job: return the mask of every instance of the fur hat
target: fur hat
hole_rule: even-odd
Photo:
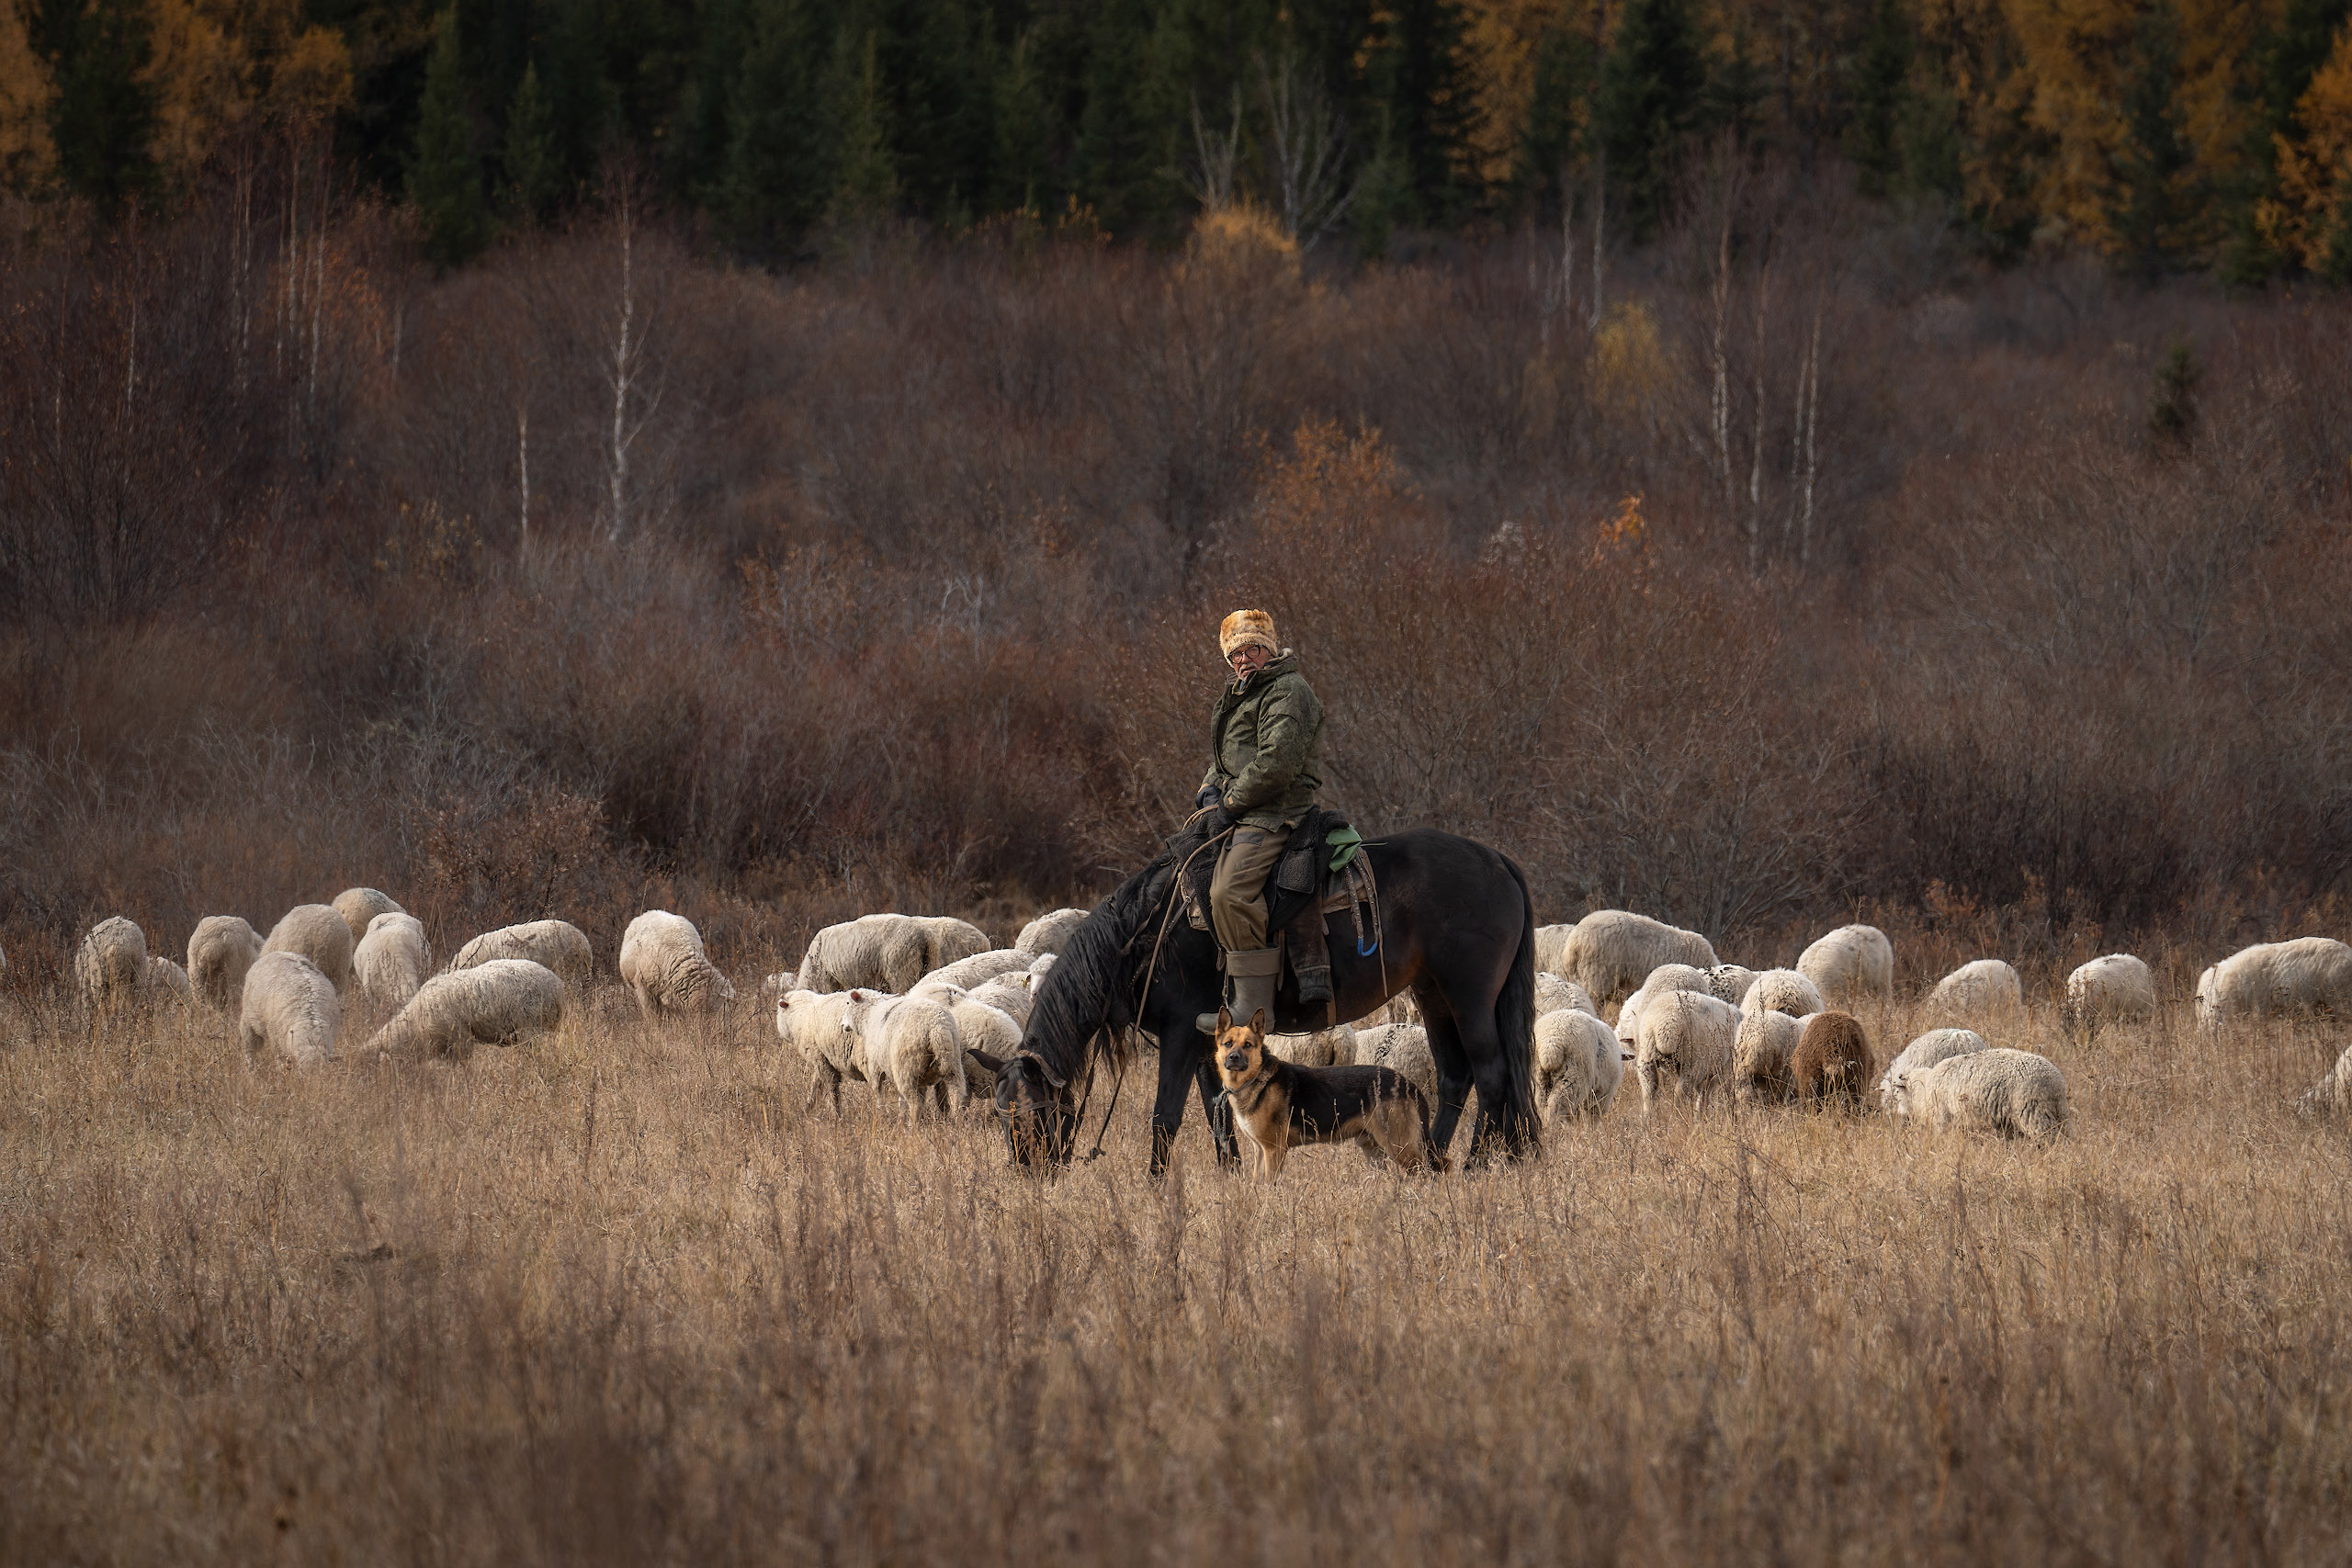
[[[1222,658],[1229,660],[1238,649],[1252,645],[1261,646],[1274,653],[1281,652],[1271,615],[1261,610],[1238,610],[1227,615],[1221,624],[1219,639]]]

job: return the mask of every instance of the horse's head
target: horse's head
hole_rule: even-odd
[[[1039,1057],[1025,1052],[1000,1060],[974,1048],[967,1054],[996,1075],[995,1112],[1014,1161],[1026,1168],[1054,1170],[1069,1164],[1078,1126],[1077,1108],[1069,1083],[1057,1079]]]

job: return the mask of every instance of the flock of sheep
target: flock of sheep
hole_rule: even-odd
[[[1894,998],[1894,950],[1877,928],[1849,924],[1814,942],[1792,968],[1758,971],[1721,963],[1707,938],[1636,914],[1609,909],[1538,931],[1534,1090],[1545,1122],[1600,1116],[1611,1107],[1631,1063],[1647,1110],[1662,1100],[1861,1104],[1870,1077],[1885,1111],[1930,1124],[2047,1139],[2067,1122],[2066,1080],[2048,1058],[1991,1043],[2023,1014],[2023,987],[2007,962],[1978,959],[1939,980],[1925,1002],[1935,1026],[1898,1051],[1882,1072],[1863,1025],[1845,1008]],[[95,1010],[156,1004],[203,1007],[233,1019],[247,1056],[303,1067],[333,1060],[353,994],[379,1022],[358,1055],[463,1058],[479,1043],[511,1045],[551,1033],[583,998],[596,971],[590,941],[576,926],[545,919],[474,937],[436,974],[423,924],[379,890],[360,887],[287,912],[265,939],[239,917],[207,916],[188,941],[187,966],[151,953],[140,927],[119,916],[93,927],[74,954],[74,980]],[[1001,1057],[1017,1048],[1036,987],[1087,911],[1066,908],[1037,918],[1004,950],[963,919],[876,913],[819,931],[796,970],[766,976],[777,1032],[810,1069],[809,1108],[850,1078],[899,1094],[911,1121],[930,1103],[950,1113],[994,1088],[971,1049]],[[2328,938],[2254,945],[2206,969],[2195,991],[2200,1028],[2280,1016],[2352,1017],[2352,948]],[[714,1010],[737,995],[687,919],[650,909],[627,927],[616,968],[646,1018]],[[1384,1064],[1436,1092],[1435,1063],[1408,997],[1399,997],[1369,1023],[1273,1039],[1275,1053],[1306,1066]],[[2116,953],[2083,964],[2068,977],[2060,1016],[2070,1033],[2151,1019],[2159,1008],[2154,978],[2140,958]],[[2352,1111],[2352,1047],[2298,1102],[2305,1114]]]

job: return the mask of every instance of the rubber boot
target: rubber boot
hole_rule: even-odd
[[[1245,1023],[1261,1009],[1267,1013],[1270,1033],[1281,967],[1281,948],[1277,945],[1256,950],[1228,951],[1224,956],[1231,999],[1228,1010],[1237,1022]],[[1203,1035],[1214,1038],[1216,1027],[1216,1015],[1205,1012],[1196,1018],[1196,1026]]]

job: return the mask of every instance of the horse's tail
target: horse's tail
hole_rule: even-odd
[[[1532,1085],[1535,976],[1535,923],[1532,903],[1523,873],[1507,854],[1502,859],[1519,889],[1522,908],[1521,934],[1512,964],[1496,1004],[1498,1033],[1512,1085],[1512,1104],[1504,1119],[1506,1147],[1515,1154],[1533,1154],[1541,1145],[1541,1126],[1536,1115]]]

